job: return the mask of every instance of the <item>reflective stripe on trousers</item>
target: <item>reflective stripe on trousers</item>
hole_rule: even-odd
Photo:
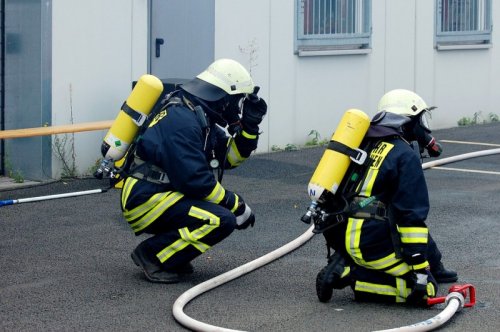
[[[384,257],[371,261],[366,261],[364,258],[360,247],[361,231],[364,221],[364,219],[349,218],[347,228],[346,230],[345,245],[347,251],[356,264],[367,268],[381,271],[396,277],[401,276],[410,271],[410,267],[403,261],[397,258],[394,252]]]
[[[407,297],[411,291],[411,289],[407,288],[407,284],[405,280],[401,278],[395,278],[396,283],[396,287],[389,285],[373,283],[356,280],[354,290],[356,292],[361,292],[394,297],[396,303],[401,303],[406,302]]]
[[[147,201],[131,210],[124,210],[123,214],[125,218],[134,232],[137,233],[143,230],[156,220],[159,217],[169,208],[184,196],[182,193],[169,191],[167,192],[159,193],[154,195]],[[134,185],[136,184],[138,180],[133,178],[128,178],[124,186],[122,193],[122,206],[126,206],[126,202]]]
[[[205,210],[193,206],[190,210],[189,215],[201,220],[209,220],[209,223],[203,225],[199,228],[189,231],[188,227],[185,227],[178,230],[179,232],[180,238],[157,254],[158,259],[163,263],[175,254],[190,245],[194,246],[198,250],[203,253],[212,247],[200,241],[204,238],[204,237],[215,229],[220,226],[220,218],[217,216]]]

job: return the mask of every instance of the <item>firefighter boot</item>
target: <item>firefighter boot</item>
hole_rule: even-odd
[[[145,276],[150,282],[159,283],[166,283],[166,284],[179,282],[181,278],[180,274],[176,271],[167,271],[163,269],[160,263],[156,257],[148,253],[145,247],[145,243],[143,242],[138,245],[136,249],[132,252],[131,257],[135,264],[143,269]]]
[[[457,272],[451,270],[447,270],[441,262],[436,266],[431,268],[431,272],[433,276],[438,283],[450,283],[455,282],[459,279],[458,278]]]
[[[332,295],[334,289],[341,289],[346,287],[350,284],[350,280],[348,272],[350,267],[346,267],[346,263],[344,257],[336,252],[329,258],[329,264],[321,270],[318,274],[316,280],[316,288],[318,299],[322,302],[328,302]]]

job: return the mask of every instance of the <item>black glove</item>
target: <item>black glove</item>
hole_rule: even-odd
[[[241,124],[244,130],[250,134],[258,134],[259,130],[258,126],[267,112],[267,105],[265,101],[261,98],[257,96],[257,94],[260,88],[256,86],[253,93],[248,95],[243,102],[243,109],[242,113]]]
[[[437,290],[437,283],[431,273],[429,269],[425,269],[412,272],[410,279],[413,283],[412,291],[411,292],[406,299],[407,304],[427,306],[427,297],[435,297]]]
[[[255,217],[249,206],[244,202],[242,198],[238,195],[239,200],[238,207],[234,213],[236,217],[236,229],[241,230],[241,229],[245,229],[249,226],[253,227],[255,222]]]

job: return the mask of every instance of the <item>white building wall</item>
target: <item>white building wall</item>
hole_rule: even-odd
[[[268,101],[269,111],[262,126],[263,132],[258,152],[272,151],[273,146],[284,148],[287,144],[302,145],[312,138],[307,136],[312,129],[318,131],[322,138],[329,138],[345,110],[355,107],[373,116],[379,99],[385,91],[395,88],[406,88],[416,91],[430,104],[440,107],[433,114],[433,128],[447,128],[456,126],[459,119],[479,111],[485,116],[491,113],[500,114],[500,70],[499,35],[494,31],[492,49],[437,51],[434,47],[435,0],[372,0],[372,50],[369,54],[298,57],[294,52],[295,0],[217,0],[215,4],[215,58],[227,57],[236,59],[249,69],[257,85],[261,86],[260,94]],[[52,108],[54,125],[70,123],[69,111],[73,109],[73,123],[79,123],[113,119],[130,91],[132,82],[148,70],[148,25],[147,0],[53,0],[53,29]],[[75,134],[77,163],[80,172],[85,172],[101,156],[99,149],[105,131]],[[500,7],[493,3],[493,22],[500,22]]]
[[[493,34],[493,47],[489,49],[438,51],[434,48],[435,0],[374,0],[372,7],[372,50],[369,54],[299,57],[293,53],[295,1],[279,0],[268,1],[218,0],[216,4],[216,57],[234,57],[247,65],[245,56],[237,47],[255,39],[257,43],[258,66],[253,69],[254,81],[262,86],[262,94],[269,103],[269,112],[261,139],[260,151],[269,151],[272,146],[301,145],[311,138],[307,136],[312,129],[318,131],[323,138],[329,138],[345,110],[352,107],[359,108],[372,115],[376,112],[377,102],[386,91],[396,88],[404,88],[416,91],[430,105],[439,106],[433,113],[433,125],[435,129],[454,127],[461,117],[472,117],[474,113],[480,111],[485,117],[490,113],[500,114],[499,104],[500,70],[500,55],[495,45],[500,45],[498,34]],[[500,10],[493,4],[493,22],[500,22]]]
[[[88,0],[84,1],[74,0],[53,0],[52,33],[52,125],[90,122],[114,119],[131,90],[131,83],[147,71],[148,57],[148,23],[147,0]],[[75,145],[76,163],[79,173],[84,173],[101,157],[100,146],[106,131],[98,131],[75,134]],[[53,156],[53,176],[57,177],[59,160]],[[73,119],[71,119],[71,109],[73,114]]]
[[[276,1],[260,0],[249,1],[243,0],[216,0],[215,5],[215,59],[224,58],[231,58],[238,61],[249,70],[256,85],[261,87],[260,95],[267,101],[271,92],[270,85],[270,80],[272,76],[270,64],[270,49],[272,29],[271,23],[275,18],[270,17],[270,7],[280,2],[287,2],[280,0]],[[260,151],[267,151],[271,132],[268,127],[271,120],[271,115],[265,119],[262,125],[263,134],[260,139]],[[279,22],[281,18],[276,18]]]

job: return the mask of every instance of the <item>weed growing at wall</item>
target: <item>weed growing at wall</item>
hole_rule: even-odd
[[[8,155],[6,155],[5,158],[5,167],[7,172],[7,176],[12,179],[15,183],[23,183],[24,181],[24,177],[19,169],[14,169],[12,164],[8,157]]]
[[[458,120],[457,123],[460,126],[465,126],[483,124],[497,122],[500,120],[498,115],[494,113],[490,113],[485,117],[483,116],[481,111],[479,111],[474,113],[472,117],[464,117]]]
[[[69,135],[65,134],[63,135],[55,135],[52,146],[53,152],[57,158],[61,161],[62,165],[61,178],[73,178],[77,177],[76,156],[74,148],[74,134]]]
[[[249,60],[249,64],[248,69],[250,75],[252,76],[252,72],[255,67],[257,67],[258,63],[257,64],[258,55],[257,50],[258,52],[258,47],[255,37],[253,40],[249,41],[248,45],[246,47],[238,46],[241,53],[248,55]]]
[[[308,133],[309,140],[305,143],[304,147],[309,147],[324,146],[328,144],[329,140],[327,139],[322,139],[321,136],[317,130],[311,130],[309,134]],[[289,143],[283,148],[277,145],[275,145],[271,146],[271,151],[275,152],[282,151],[296,151],[300,149],[300,146],[295,145]]]
[[[311,130],[307,137],[311,138],[305,143],[305,146],[322,146],[328,144],[329,140],[327,139],[322,139],[321,136],[317,130]]]
[[[70,133],[72,134],[55,135],[52,145],[52,149],[55,156],[61,161],[62,165],[61,178],[73,178],[77,177],[78,173],[76,165],[76,157],[74,137],[75,137],[74,133]],[[72,103],[72,86],[70,83],[69,87],[70,107],[70,123],[74,124],[73,110]]]

